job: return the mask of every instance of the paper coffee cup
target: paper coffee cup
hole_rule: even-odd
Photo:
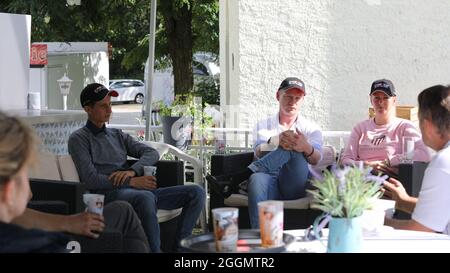
[[[156,174],[157,167],[155,166],[144,166],[143,168],[144,172],[144,176],[155,176]]]
[[[238,208],[217,208],[212,210],[214,225],[214,235],[215,239],[216,251],[221,252],[235,252],[237,248],[238,234]]]
[[[275,247],[283,245],[283,216],[284,218],[283,210],[283,201],[264,201],[258,203],[259,218],[261,237],[261,243],[262,247]]]
[[[104,200],[104,195],[98,194],[83,194],[83,202],[86,204],[86,208],[88,212],[90,212],[102,215],[103,214]]]

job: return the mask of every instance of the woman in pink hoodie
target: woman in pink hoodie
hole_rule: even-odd
[[[371,87],[370,96],[370,100],[375,112],[375,117],[358,123],[353,129],[348,142],[341,157],[341,165],[348,165],[363,163],[374,168],[395,177],[398,173],[398,166],[402,159],[402,138],[406,136],[412,137],[415,140],[413,161],[423,161],[427,162],[431,159],[429,153],[421,138],[422,137],[411,121],[395,117],[396,101],[396,92],[393,84],[390,80],[382,79],[373,82]]]

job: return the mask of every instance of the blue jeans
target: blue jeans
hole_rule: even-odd
[[[278,148],[248,166],[254,173],[249,177],[248,192],[248,201],[250,221],[251,226],[254,230],[259,228],[259,220],[257,203],[262,201],[271,200],[291,200],[304,197],[306,194],[307,181],[309,174],[308,164],[303,154]]]
[[[105,198],[105,202],[117,200],[123,200],[129,202],[136,212],[141,222],[149,243],[151,252],[160,252],[160,231],[157,216],[157,210],[160,209],[170,210],[179,208],[183,208],[179,220],[176,237],[177,249],[181,240],[191,234],[197,220],[205,204],[205,191],[200,187],[196,185],[186,185],[182,186],[175,186],[155,189],[150,191],[131,188],[115,190],[106,194]]]

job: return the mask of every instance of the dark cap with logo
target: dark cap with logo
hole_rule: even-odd
[[[305,86],[302,80],[299,79],[295,77],[289,77],[282,81],[282,82],[278,90],[279,91],[286,91],[293,88],[301,90],[306,94],[305,90]]]
[[[379,91],[383,92],[387,95],[391,97],[396,96],[396,93],[395,88],[392,82],[392,81],[385,79],[381,79],[373,82],[371,86],[370,95],[377,91]]]
[[[109,95],[113,97],[117,97],[118,95],[117,91],[113,90],[108,90],[104,85],[97,83],[91,83],[86,86],[82,91],[80,95],[80,100],[82,107],[95,102],[100,101],[106,97],[106,95]]]

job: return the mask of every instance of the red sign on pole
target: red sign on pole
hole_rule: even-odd
[[[45,44],[32,44],[31,46],[30,59],[30,65],[46,65],[48,64],[47,53],[47,45]]]

